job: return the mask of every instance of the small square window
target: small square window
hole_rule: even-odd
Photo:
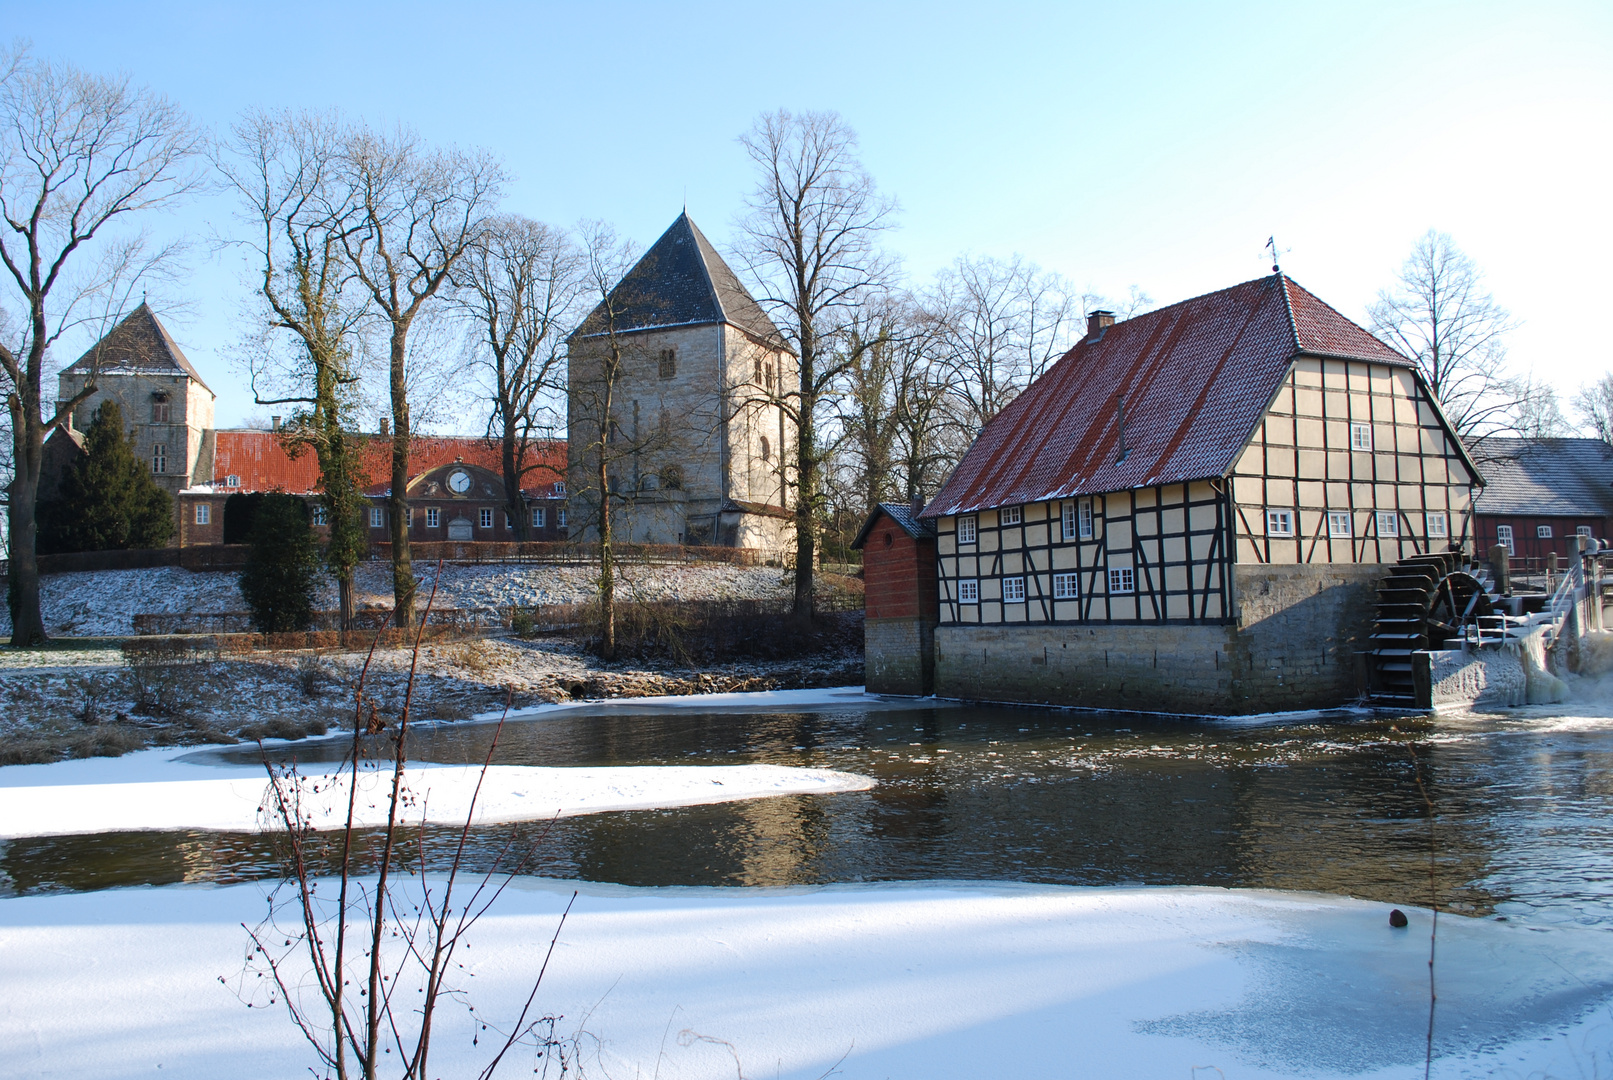
[[[1022,520],[1022,512],[1021,507],[1016,506],[1000,508],[999,515],[999,524],[1003,526],[1019,525]]]
[[[1352,514],[1348,511],[1329,511],[1328,519],[1329,536],[1333,538],[1348,538],[1353,536],[1353,529]]]
[[[1363,424],[1351,423],[1350,428],[1350,444],[1352,450],[1370,452],[1373,448],[1373,432],[1371,424]]]
[[[1376,529],[1378,537],[1397,537],[1399,533],[1399,524],[1398,515],[1392,511],[1377,511],[1376,516]]]
[[[481,508],[479,512],[479,524],[482,529],[491,529],[493,526],[493,510],[490,508]]]
[[[369,524],[371,528],[382,528],[384,524],[384,512],[382,508],[376,507],[372,507],[369,511]]]
[[[1442,539],[1448,537],[1448,518],[1444,512],[1430,512],[1425,515],[1426,534],[1429,539]]]
[[[566,492],[566,486],[564,481],[556,481],[553,486],[553,491],[556,496],[564,496]]]
[[[1003,602],[1008,603],[1024,603],[1026,594],[1024,577],[1009,577],[1003,579]]]
[[[960,603],[967,604],[977,604],[979,599],[979,590],[978,579],[961,579],[958,583],[958,595]]]
[[[238,475],[231,474],[226,477],[225,484],[226,488],[238,488],[240,485],[240,479]]]
[[[1509,555],[1515,554],[1513,528],[1509,525],[1498,525],[1496,539],[1497,544],[1507,549]]]
[[[1266,536],[1271,537],[1292,537],[1294,533],[1294,512],[1290,510],[1266,510]]]
[[[1583,537],[1592,537],[1592,530],[1591,526],[1581,525],[1580,526],[1576,526],[1575,535]]]
[[[1131,567],[1124,568],[1113,568],[1108,571],[1109,590],[1110,594],[1130,594],[1134,592],[1134,572]]]
[[[440,509],[435,507],[428,507],[426,510],[426,527],[433,529],[440,527]]]
[[[533,528],[540,529],[545,528],[546,513],[544,507],[533,507],[531,513],[531,523]]]
[[[958,517],[957,524],[957,542],[961,545],[973,544],[977,542],[977,518],[973,515]]]
[[[1553,536],[1553,528],[1549,525],[1538,525],[1536,532],[1537,538],[1542,539],[1551,539]]]
[[[206,525],[210,524],[210,515],[211,507],[209,503],[203,502],[198,502],[195,507],[195,523],[198,525]]]
[[[1078,575],[1072,572],[1053,574],[1053,593],[1054,599],[1075,599],[1079,597]]]
[[[311,507],[310,514],[310,523],[314,526],[324,526],[328,524],[328,512],[326,507],[322,504],[316,504]]]

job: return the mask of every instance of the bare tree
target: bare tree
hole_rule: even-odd
[[[1518,405],[1517,384],[1507,377],[1504,337],[1516,324],[1483,288],[1482,275],[1474,262],[1457,248],[1449,235],[1431,230],[1418,240],[1391,288],[1383,290],[1369,310],[1374,333],[1414,360],[1460,437],[1470,446],[1481,438],[1509,430]]]
[[[343,234],[354,226],[354,211],[339,176],[342,133],[339,121],[332,115],[253,112],[235,125],[230,142],[215,155],[215,164],[246,205],[252,236],[247,240],[261,268],[258,286],[263,330],[288,335],[297,344],[289,357],[268,342],[250,355],[249,366],[255,400],[259,405],[290,404],[301,406],[281,435],[292,455],[311,449],[319,461],[321,496],[330,533],[324,561],[337,582],[342,630],[350,630],[354,616],[353,576],[368,544],[361,519],[363,498],[359,490],[359,450],[351,431],[358,378],[355,343],[367,311],[342,247]]]
[[[453,270],[483,235],[486,219],[505,181],[501,167],[487,154],[428,149],[410,132],[383,135],[359,125],[347,131],[342,166],[354,213],[352,226],[340,234],[345,253],[386,333],[392,428],[391,488],[388,502],[394,583],[394,623],[401,628],[412,624],[416,589],[409,542],[407,488],[412,427],[409,388],[412,365],[419,365],[411,349],[411,330],[448,281]]]
[[[1513,425],[1518,434],[1524,438],[1535,441],[1566,436],[1569,431],[1569,425],[1562,411],[1556,390],[1552,386],[1529,375],[1513,381],[1510,391],[1516,402],[1513,412]]]
[[[13,645],[31,645],[46,638],[39,599],[36,508],[44,441],[96,387],[92,377],[72,400],[46,403],[42,385],[50,349],[64,333],[99,322],[103,327],[126,305],[141,279],[157,271],[178,249],[149,247],[141,235],[114,236],[116,225],[131,216],[170,205],[195,189],[201,179],[190,166],[200,140],[187,117],[170,101],[122,78],[101,78],[66,65],[37,61],[15,51],[0,58],[0,260],[11,288],[5,300],[15,332],[0,347],[11,426],[14,473],[7,493],[10,554],[9,596]]]
[[[1584,426],[1605,443],[1613,447],[1613,373],[1606,373],[1595,381],[1581,388],[1575,395],[1573,404]]]
[[[817,427],[825,393],[842,374],[832,345],[870,294],[894,278],[894,267],[877,249],[878,236],[892,224],[895,203],[879,195],[857,156],[857,139],[850,127],[836,113],[779,111],[762,115],[740,140],[758,171],[741,226],[745,240],[741,255],[757,286],[758,299],[773,312],[786,346],[797,355],[793,385],[779,388],[778,400],[795,426],[794,613],[809,617],[813,610],[815,524],[821,513],[820,470],[824,454]]]
[[[551,437],[563,421],[555,409],[556,399],[564,393],[564,339],[561,331],[575,320],[577,303],[585,288],[584,260],[571,240],[558,229],[518,215],[501,215],[488,221],[486,230],[455,271],[459,302],[475,323],[480,364],[490,383],[491,410],[486,435],[499,443],[509,515],[517,540],[528,540],[528,525],[521,491],[528,475],[542,466],[532,458],[535,441]]]

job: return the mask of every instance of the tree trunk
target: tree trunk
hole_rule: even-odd
[[[601,611],[601,657],[607,660],[615,659],[616,647],[614,597],[614,560],[611,512],[611,498],[608,482],[608,462],[606,452],[609,428],[607,407],[607,421],[601,425],[600,450],[598,461],[599,518],[598,531],[601,569],[599,587]]]
[[[339,599],[339,627],[342,633],[344,645],[346,634],[353,629],[355,612],[353,580],[350,572],[337,579]]]
[[[388,501],[394,582],[394,626],[407,629],[413,625],[414,601],[417,588],[413,573],[409,540],[407,487],[409,472],[410,426],[405,377],[405,353],[407,326],[394,328],[391,339],[390,384],[393,421],[391,491]]]
[[[9,494],[8,516],[10,557],[8,580],[8,605],[12,621],[11,645],[18,647],[42,645],[47,639],[42,616],[37,555],[37,497],[41,470],[44,435],[37,399],[30,405],[21,394],[13,394],[9,403],[13,426],[14,477]]]
[[[520,485],[520,479],[516,459],[516,442],[515,433],[511,424],[505,423],[501,441],[502,461],[508,513],[513,527],[513,536],[518,544],[529,539],[528,521]]]
[[[815,537],[813,529],[813,511],[816,499],[817,466],[813,452],[814,429],[813,418],[816,404],[813,344],[809,333],[802,333],[801,341],[800,376],[800,401],[798,410],[796,451],[798,480],[794,518],[796,545],[793,615],[803,618],[811,618],[814,608],[814,569]]]

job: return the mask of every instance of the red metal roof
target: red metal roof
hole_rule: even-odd
[[[311,449],[292,459],[274,432],[255,430],[223,430],[216,432],[214,483],[223,488],[229,475],[238,476],[239,486],[226,488],[231,492],[280,491],[297,494],[311,494],[318,490],[320,475],[317,460]],[[411,441],[410,478],[436,467],[458,461],[479,465],[501,475],[502,470],[500,446],[480,437],[452,436],[417,436]],[[535,443],[535,463],[540,467],[527,473],[525,494],[538,498],[554,494],[553,483],[564,478],[567,445],[562,439]],[[391,444],[389,437],[365,436],[361,451],[362,475],[361,485],[367,494],[380,495],[390,490]]]
[[[1411,362],[1280,273],[1188,300],[1116,324],[1078,344],[985,426],[950,478],[921,516],[928,517],[1085,494],[1097,494],[1223,475],[1234,464],[1298,353],[1306,353],[1409,366]],[[1120,460],[1122,403],[1127,454]]]

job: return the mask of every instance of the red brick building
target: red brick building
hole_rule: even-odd
[[[409,489],[411,540],[419,542],[449,540],[508,541],[515,539],[514,525],[508,518],[499,446],[480,437],[420,436],[413,440]],[[322,526],[323,509],[316,504],[320,477],[317,459],[311,450],[291,458],[275,431],[225,430],[207,433],[212,440],[213,480],[180,491],[180,546],[223,543],[229,497],[278,491],[309,499],[316,528]],[[540,443],[520,497],[531,540],[564,540],[569,534],[565,488],[566,443],[558,440]],[[386,500],[390,492],[391,442],[388,436],[367,436],[360,455],[365,495],[370,503],[365,519],[373,542],[389,540]]]
[[[880,504],[871,514],[852,545],[863,551],[865,588],[865,637],[871,644],[866,650],[866,686],[869,692],[928,696],[934,689],[934,632],[940,615],[936,554],[936,532],[933,521],[919,521],[913,507],[897,504]]]
[[[1546,439],[1488,438],[1476,444],[1473,450],[1486,484],[1475,503],[1477,548],[1482,553],[1497,544],[1507,547],[1514,558],[1543,561],[1551,553],[1565,558],[1576,534],[1597,539],[1613,538],[1613,448],[1595,438],[1554,438]]]

